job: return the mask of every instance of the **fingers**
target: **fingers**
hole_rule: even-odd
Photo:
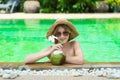
[[[57,50],[62,49],[62,45],[60,44],[56,44],[53,46],[54,50]]]
[[[56,44],[55,47],[57,49],[61,49],[62,48],[61,44]]]

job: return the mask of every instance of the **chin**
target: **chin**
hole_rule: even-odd
[[[63,44],[68,42],[69,41],[64,41]]]

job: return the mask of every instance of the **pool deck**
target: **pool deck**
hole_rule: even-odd
[[[94,18],[120,18],[120,13],[75,13],[71,14],[59,13],[55,14],[49,13],[40,13],[36,14],[35,12],[35,14],[25,13],[18,13],[4,14],[1,13],[0,15],[0,19],[56,19],[60,18],[75,19],[79,19]]]
[[[78,77],[74,76],[76,77],[72,76],[40,76],[34,75],[30,76],[26,75],[27,76],[20,76],[14,79],[4,79],[0,77],[0,80],[120,80],[120,79],[109,79],[105,77],[89,76],[76,76]]]
[[[115,67],[120,67],[120,62],[85,62],[85,63],[81,65],[69,64],[57,65],[53,65],[49,62],[37,62],[39,63],[27,64],[26,65],[27,66],[32,69],[46,69],[61,68],[71,68],[75,69],[82,68],[86,68],[95,67],[93,68],[98,67],[112,67],[110,68]],[[15,68],[19,68],[17,67],[22,66],[26,64],[22,63],[24,62],[0,62],[0,67],[7,68],[11,67]]]
[[[50,64],[52,63],[47,62],[43,63],[42,63],[26,64],[26,65],[32,69],[40,70],[43,69],[55,69],[53,68],[57,69],[61,69],[65,68],[70,69],[75,69],[86,68],[84,67],[88,68],[103,67],[115,68],[116,66],[116,68],[120,67],[120,62],[86,62],[82,65],[66,64],[65,64],[58,66]],[[46,76],[32,75],[34,76],[28,75],[22,75],[24,76],[19,76],[16,78],[15,79],[11,79],[11,80],[120,80],[120,79],[110,79],[105,77],[91,76],[87,75],[83,76]],[[18,68],[19,66],[23,66],[24,64],[23,62],[0,62],[0,67],[5,68],[11,68],[9,67],[14,68],[12,67]],[[0,77],[0,80],[10,80],[10,79],[2,79],[4,78]]]

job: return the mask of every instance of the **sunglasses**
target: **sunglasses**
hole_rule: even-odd
[[[60,37],[61,35],[68,36],[70,33],[66,31],[62,32],[64,33],[58,32],[56,33],[55,36]]]

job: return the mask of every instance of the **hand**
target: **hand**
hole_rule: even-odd
[[[52,46],[52,50],[54,51],[55,50],[62,50],[62,45],[60,44],[56,44]]]

